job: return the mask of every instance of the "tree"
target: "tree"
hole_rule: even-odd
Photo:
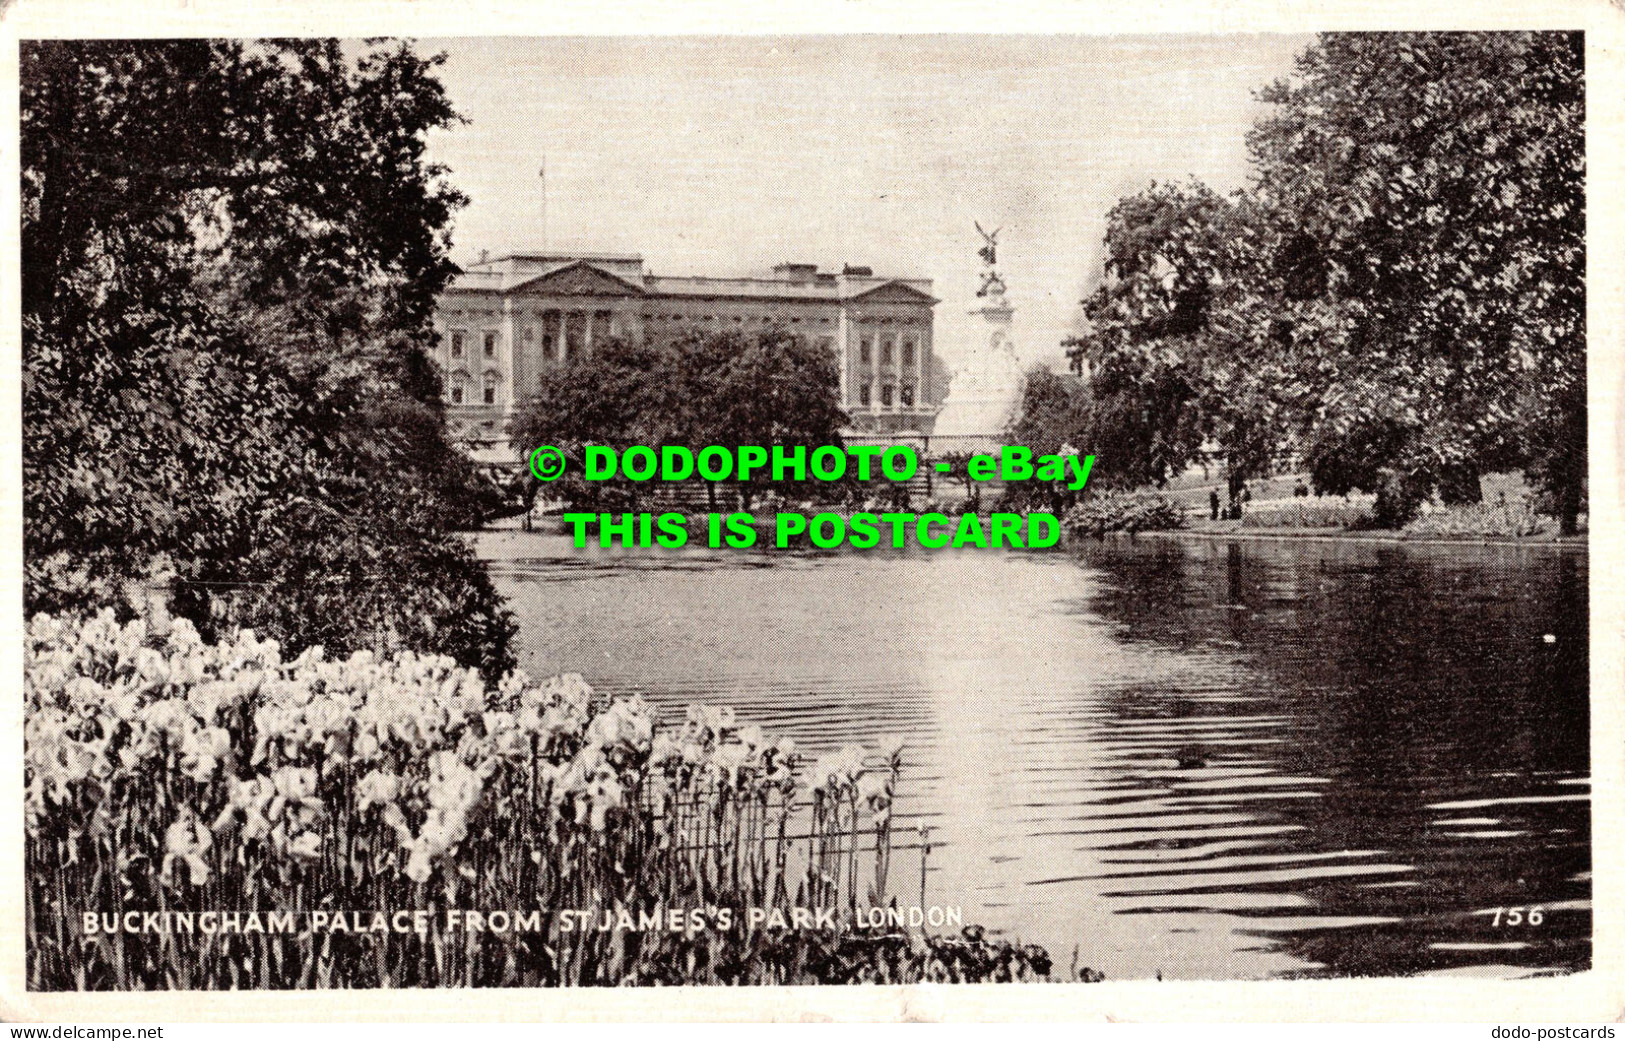
[[[1400,433],[1391,469],[1454,500],[1475,500],[1479,471],[1561,457],[1581,464],[1545,468],[1549,480],[1560,481],[1564,530],[1573,531],[1584,470],[1583,395],[1584,367],[1584,204],[1583,41],[1578,33],[1329,34],[1299,59],[1296,79],[1267,87],[1261,98],[1279,107],[1249,138],[1259,180],[1252,193],[1278,241],[1276,288],[1303,354],[1297,366],[1318,406],[1316,437],[1344,438],[1361,428],[1385,427]],[[1546,420],[1530,422],[1532,405]]]
[[[1447,502],[1476,499],[1480,472],[1522,465],[1550,490],[1566,532],[1573,531],[1583,496],[1585,437],[1583,48],[1580,35],[1568,33],[1325,34],[1298,59],[1295,77],[1266,87],[1259,96],[1276,107],[1248,136],[1255,183],[1225,200],[1200,186],[1153,189],[1118,205],[1108,235],[1108,281],[1084,305],[1092,328],[1074,347],[1074,357],[1149,409],[1162,401],[1185,421],[1191,412],[1245,469],[1262,465],[1281,444],[1301,448],[1320,487],[1377,491],[1386,515],[1398,522],[1435,489]],[[1168,399],[1165,375],[1180,374],[1192,393]]]
[[[596,346],[592,356],[542,373],[537,390],[514,426],[512,443],[524,454],[545,443],[560,448],[570,462],[554,493],[576,504],[635,503],[640,484],[626,481],[584,482],[579,477],[587,445],[604,445],[621,452],[631,446],[681,446],[696,452],[707,446],[803,446],[836,445],[847,417],[839,406],[839,362],[829,351],[784,330],[774,329],[755,334],[690,332],[670,340],[643,342],[613,339]],[[805,490],[809,484],[793,481],[775,482],[768,473],[757,473],[745,482],[730,480],[748,510],[753,496],[767,490]],[[706,484],[713,509],[716,484]]]
[[[29,609],[80,609],[117,597],[121,585],[172,572],[176,604],[207,632],[231,624],[255,625],[288,643],[445,650],[495,673],[508,665],[511,627],[487,578],[448,529],[468,513],[466,466],[445,443],[437,378],[428,359],[433,301],[454,270],[446,255],[448,219],[462,199],[423,158],[423,135],[457,120],[433,72],[438,60],[389,43],[354,50],[332,41],[175,41],[30,41],[21,54],[26,592]],[[417,574],[399,570],[402,557],[423,565]]]
[[[670,356],[659,347],[622,338],[597,340],[591,355],[573,359],[568,366],[546,368],[538,375],[537,388],[515,421],[510,438],[519,455],[526,456],[540,445],[557,447],[567,459],[563,475],[545,489],[545,493],[577,505],[612,507],[636,502],[638,485],[619,478],[589,482],[583,479],[586,446],[608,446],[619,454],[636,445],[661,445],[665,437],[680,436],[686,403],[669,378],[673,375]]]
[[[1084,452],[1094,452],[1094,438],[1098,432],[1093,399],[1086,384],[1073,375],[1055,373],[1044,367],[1035,367],[1028,372],[1023,382],[1022,401],[1005,434],[1005,442],[1029,447],[1038,455],[1058,453],[1064,445],[1085,446]],[[1042,505],[1045,509],[1058,510],[1060,506],[1052,483],[1029,482],[1007,482],[1004,492],[1005,500],[1014,505]],[[975,453],[957,453],[949,459],[953,466],[951,477],[965,483],[974,502],[980,503],[980,483],[971,480],[967,468],[968,458]],[[1092,481],[1104,476],[1104,471],[1097,471]]]
[[[1088,370],[1093,422],[1091,450],[1113,463],[1115,480],[1160,486],[1199,457],[1209,438],[1226,451],[1232,488],[1267,468],[1280,438],[1275,399],[1282,389],[1278,365],[1243,367],[1233,365],[1238,343],[1253,328],[1245,316],[1246,273],[1253,261],[1256,242],[1245,200],[1227,200],[1197,182],[1189,185],[1153,184],[1147,191],[1120,200],[1108,216],[1106,279],[1083,304],[1089,331],[1065,344],[1076,374]]]
[[[843,444],[839,432],[849,419],[840,404],[838,356],[808,339],[779,328],[752,337],[728,333],[714,338],[695,334],[676,341],[677,363],[693,381],[683,396],[692,408],[693,423],[687,432],[689,445],[707,444],[806,447],[809,454],[817,446]],[[743,482],[733,482],[747,511],[755,494],[769,490],[805,492],[818,482],[775,481],[769,472],[760,472]],[[719,353],[727,357],[726,363],[707,369]]]

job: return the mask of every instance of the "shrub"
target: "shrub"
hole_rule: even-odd
[[[29,986],[38,989],[263,988],[1019,980],[1046,977],[1052,966],[1043,949],[988,939],[972,926],[956,937],[854,929],[857,908],[882,906],[891,890],[892,806],[902,762],[900,744],[876,753],[849,746],[804,769],[793,741],[771,741],[724,709],[691,709],[681,726],[662,726],[639,697],[605,703],[576,675],[535,683],[515,672],[493,689],[445,656],[356,654],[334,662],[317,647],[284,662],[278,644],[245,630],[214,646],[189,623],[159,613],[121,626],[109,610],[86,621],[35,615],[25,641],[25,848]],[[822,907],[846,912],[831,929],[747,927],[746,908]],[[332,930],[311,915],[429,911],[428,928]],[[292,915],[288,930],[208,931],[204,914]],[[121,915],[151,913],[160,930],[144,935],[84,926],[84,914]],[[506,931],[487,917],[483,931],[439,928],[451,910],[509,914]],[[674,909],[684,913],[678,928],[645,926]],[[617,923],[600,931],[566,910]],[[929,842],[921,841],[921,905]]]
[[[1382,468],[1378,473],[1378,483],[1372,508],[1373,526],[1384,529],[1401,529],[1415,517],[1431,491],[1427,479],[1421,475],[1405,472],[1392,468]]]
[[[1300,499],[1284,505],[1252,508],[1243,514],[1241,526],[1256,528],[1331,528],[1352,529],[1371,526],[1373,519],[1368,503],[1346,501],[1341,498],[1327,499]]]
[[[1159,493],[1100,493],[1088,497],[1066,512],[1062,525],[1073,535],[1100,537],[1109,532],[1135,533],[1141,531],[1178,529],[1184,527],[1186,522],[1184,506]]]

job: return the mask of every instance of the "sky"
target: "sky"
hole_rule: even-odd
[[[666,275],[751,275],[783,262],[871,266],[876,274],[931,278],[938,299],[935,342],[951,366],[985,337],[985,327],[968,313],[977,303],[980,238],[972,222],[999,229],[999,264],[1015,314],[1013,334],[1023,362],[1064,366],[1060,342],[1077,328],[1080,299],[1099,277],[1107,213],[1116,200],[1156,182],[1197,178],[1222,191],[1247,183],[1245,133],[1266,108],[1252,99],[1255,89],[1290,72],[1307,36],[906,36],[488,38],[422,41],[422,49],[447,53],[441,79],[467,124],[432,134],[428,155],[471,200],[454,221],[454,260],[540,249],[640,253],[651,271]],[[540,172],[546,162],[546,227]]]

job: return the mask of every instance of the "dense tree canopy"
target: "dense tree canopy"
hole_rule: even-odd
[[[248,623],[296,645],[407,646],[446,651],[495,671],[508,662],[509,623],[483,572],[448,528],[467,516],[466,467],[444,442],[437,376],[427,357],[434,297],[455,270],[447,258],[447,221],[462,199],[423,158],[423,135],[457,120],[433,72],[437,61],[396,43],[354,48],[330,41],[177,41],[31,41],[21,54],[26,592],[30,609],[76,608],[118,599],[123,584],[159,572],[173,573],[176,605],[204,627]]]
[[[1446,500],[1476,499],[1479,473],[1522,465],[1550,491],[1569,531],[1580,506],[1585,470],[1583,49],[1580,35],[1563,33],[1326,34],[1299,58],[1295,75],[1260,92],[1274,107],[1248,137],[1255,180],[1227,199],[1200,185],[1159,185],[1123,201],[1111,212],[1105,282],[1084,304],[1090,332],[1069,344],[1077,369],[1089,368],[1096,393],[1143,417],[1164,416],[1169,468],[1184,464],[1196,429],[1225,448],[1237,480],[1258,472],[1282,447],[1297,446],[1322,488],[1375,490],[1404,517],[1408,504],[1437,489]]]

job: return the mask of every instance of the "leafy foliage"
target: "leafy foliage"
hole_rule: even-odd
[[[402,44],[354,50],[333,41],[170,41],[31,41],[21,49],[26,597],[30,609],[82,608],[115,601],[128,586],[156,578],[176,583],[176,601],[208,632],[251,623],[291,644],[443,650],[497,674],[509,663],[510,626],[488,581],[448,529],[474,518],[468,468],[443,439],[438,380],[428,359],[433,301],[454,270],[446,256],[448,221],[462,199],[423,158],[424,134],[457,121],[427,59]]]
[[[681,446],[696,451],[708,445],[803,446],[840,445],[839,431],[848,418],[839,406],[839,363],[829,351],[787,331],[775,329],[757,334],[691,332],[671,340],[643,342],[612,340],[596,347],[592,356],[541,374],[538,389],[514,427],[513,442],[524,454],[542,443],[560,447],[570,462],[554,493],[576,503],[621,504],[650,486],[625,481],[585,482],[580,478],[586,445],[605,445],[619,452],[630,446]],[[795,493],[797,481],[775,482],[764,469],[745,482],[731,481],[748,509],[752,496],[768,491]],[[808,481],[807,493],[829,496],[829,485]]]
[[[1090,475],[1090,487],[1122,489],[1164,483],[1200,445],[1199,433],[1189,422],[1190,385],[1185,374],[1168,369],[1152,377],[1143,367],[1136,378],[1122,371],[1086,382],[1077,376],[1038,368],[1027,374],[1022,403],[1006,435],[1006,441],[1031,447],[1037,455],[1060,453],[1068,447],[1095,454],[1100,461]],[[1042,486],[1031,485],[1027,492],[1047,492]]]

